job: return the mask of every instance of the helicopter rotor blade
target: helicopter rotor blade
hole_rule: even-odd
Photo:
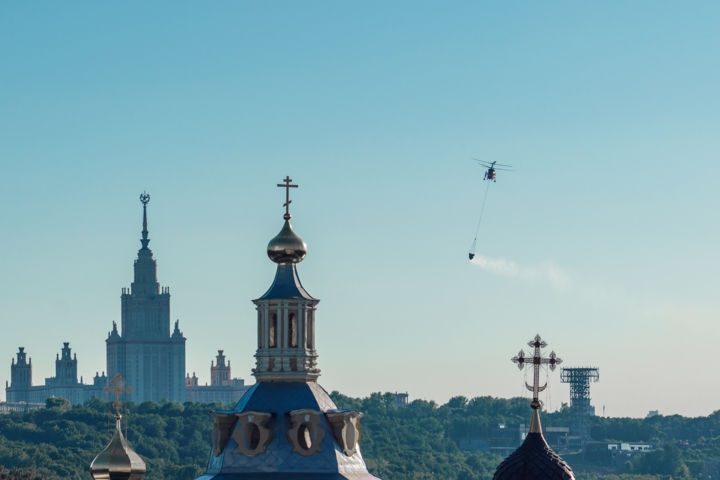
[[[512,166],[511,165],[503,164],[495,162],[491,162],[484,160],[478,159],[473,157],[473,160],[488,168],[493,168],[496,170],[507,170],[508,168],[512,168]],[[507,167],[505,168],[499,168],[501,167]]]
[[[486,161],[475,158],[473,158],[473,160],[481,164],[486,167],[491,167],[491,163]]]

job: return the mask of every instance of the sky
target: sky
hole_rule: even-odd
[[[720,331],[718,193],[720,138],[718,2],[637,1],[631,2],[465,2],[385,1],[165,2],[3,2],[0,6],[0,303],[0,378],[10,379],[10,360],[22,345],[33,359],[35,385],[54,374],[54,359],[64,340],[70,342],[86,382],[105,367],[105,338],[120,314],[120,289],[129,286],[141,232],[140,192],[150,192],[149,231],[161,285],[170,287],[172,320],[178,319],[187,340],[187,369],[207,383],[216,349],[225,349],[235,375],[251,383],[256,330],[252,299],[261,296],[273,279],[275,266],[265,255],[266,244],[282,227],[284,192],[274,186],[288,174],[300,187],[292,192],[293,226],[309,245],[308,257],[297,267],[305,288],[318,299],[317,342],[323,387],[359,397],[378,391],[407,391],[411,397],[444,402],[456,395],[528,396],[524,376],[509,360],[538,332],[568,366],[597,366],[601,376],[590,392],[598,414],[641,417],[653,409],[665,414],[706,415],[720,408],[720,384],[713,374]],[[513,165],[490,186],[473,262],[467,261],[486,185],[475,158]],[[569,390],[552,371],[542,400],[551,411],[568,401]]]

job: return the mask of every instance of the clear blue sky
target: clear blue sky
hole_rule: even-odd
[[[264,292],[275,273],[264,247],[282,225],[282,192],[274,186],[287,174],[302,186],[294,195],[294,227],[310,246],[299,273],[309,292],[320,299],[317,329],[323,386],[356,396],[387,389],[442,402],[455,395],[523,395],[523,376],[508,360],[538,331],[569,365],[599,365],[602,379],[593,388],[593,403],[609,415],[644,416],[648,410],[699,416],[720,408],[720,385],[713,375],[720,330],[718,194],[720,5],[716,2],[318,2],[76,2],[3,2],[0,6],[0,245],[0,378],[9,376],[10,359],[20,344],[32,355],[36,384],[50,376],[62,341],[71,341],[85,379],[105,368],[104,338],[120,315],[119,291],[130,283],[141,230],[140,191],[150,191],[150,245],[158,259],[160,283],[171,287],[171,311],[187,337],[187,369],[206,381],[215,349],[224,347],[236,374],[250,380],[256,333],[252,300]],[[516,166],[491,187],[478,245],[479,265],[467,261],[482,192],[482,172],[471,160],[472,156]],[[569,395],[554,373],[548,405],[556,409]]]

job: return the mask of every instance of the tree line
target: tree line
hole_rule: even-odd
[[[376,393],[364,398],[353,398],[334,391],[331,396],[339,408],[352,408],[366,413],[361,422],[362,439],[361,448],[371,474],[387,480],[445,479],[472,480],[490,480],[502,457],[490,452],[461,449],[463,438],[488,438],[499,424],[512,425],[529,424],[530,412],[527,399],[472,398],[456,397],[441,405],[431,401],[416,400],[405,406],[398,405],[393,394]],[[720,410],[706,417],[658,416],[646,419],[592,417],[590,422],[591,434],[599,442],[649,442],[658,447],[651,452],[631,457],[612,457],[601,443],[595,450],[565,455],[580,480],[634,480],[705,479],[720,474]],[[46,408],[0,416],[0,480],[88,479],[90,462],[106,445],[114,428],[110,404],[96,398],[81,406],[72,406],[64,399],[48,399]],[[140,404],[128,404],[124,419],[130,445],[147,461],[147,480],[192,480],[204,472],[210,453],[211,418],[209,412],[214,409],[227,409],[229,405],[211,404],[145,402]],[[542,415],[544,426],[569,426],[571,413],[565,405],[560,411]]]

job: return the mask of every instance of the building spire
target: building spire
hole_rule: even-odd
[[[319,300],[314,298],[303,288],[297,273],[296,264],[302,261],[307,253],[307,245],[293,230],[290,224],[289,206],[291,202],[289,195],[290,188],[298,188],[287,175],[283,184],[276,185],[286,189],[284,223],[282,230],[268,243],[267,252],[270,259],[278,265],[275,278],[272,285],[262,297],[254,300],[259,313],[257,363],[253,373],[258,381],[287,381],[296,382],[315,381],[320,373],[316,365],[317,353],[315,349],[315,325],[314,320],[315,308]]]
[[[148,249],[149,237],[148,239],[147,220],[147,205],[150,200],[150,195],[144,191],[139,198],[143,206],[143,224],[142,237],[141,241],[143,249]]]
[[[142,246],[138,251],[137,258],[134,264],[134,280],[131,289],[132,293],[139,293],[156,295],[159,290],[159,285],[157,279],[156,263],[151,250],[148,246],[149,242],[147,223],[147,205],[150,200],[150,196],[147,192],[143,192],[139,197],[143,207],[143,214],[142,235],[141,242]]]

